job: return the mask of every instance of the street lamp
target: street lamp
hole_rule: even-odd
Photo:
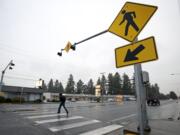
[[[12,70],[14,68],[12,67],[16,65],[13,63],[13,60],[11,60],[2,72],[0,86],[0,92],[2,88],[4,75],[7,68],[9,67],[9,70]]]

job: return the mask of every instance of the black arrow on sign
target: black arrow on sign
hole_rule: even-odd
[[[136,60],[138,60],[138,57],[135,56],[142,51],[145,47],[141,44],[141,45],[138,46],[135,50],[131,52],[131,51],[129,48],[128,50],[125,58],[124,61],[125,62]]]

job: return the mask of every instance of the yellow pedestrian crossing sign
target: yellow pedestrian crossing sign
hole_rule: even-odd
[[[116,65],[117,68],[126,66],[135,64],[140,63],[156,60],[158,59],[157,51],[155,43],[155,41],[154,37],[149,37],[149,38],[139,41],[135,43],[120,47],[115,49],[115,53]]]
[[[69,41],[64,49],[66,52],[70,52],[69,51],[71,48],[72,45]]]
[[[110,32],[127,40],[132,42],[138,35],[150,19],[157,9],[157,6],[148,5],[136,3],[128,2],[127,1],[115,19],[111,25],[108,30]]]

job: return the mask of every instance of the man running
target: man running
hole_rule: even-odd
[[[60,104],[58,110],[57,114],[58,113],[62,112],[61,111],[61,106],[63,106],[67,114],[68,117],[68,111],[66,107],[65,108],[66,97],[61,94],[63,93],[60,93],[59,96]]]
[[[136,15],[134,11],[132,12],[126,12],[126,10],[123,10],[122,13],[124,16],[123,15],[123,20],[121,21],[119,25],[121,25],[126,19],[127,22],[125,30],[125,36],[129,35],[128,34],[128,30],[130,25],[137,31],[139,31],[139,29],[137,25],[136,24],[133,19],[136,18]]]

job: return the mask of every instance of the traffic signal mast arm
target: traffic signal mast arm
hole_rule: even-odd
[[[103,34],[109,31],[107,30],[105,30],[101,32],[87,38],[78,42],[73,44],[73,46],[75,46],[86,41],[98,36]]]
[[[87,38],[73,44],[71,47],[72,50],[75,50],[76,46],[77,45],[91,39],[98,36],[103,34],[109,31],[107,30],[105,30],[101,32]],[[56,53],[60,56],[62,56],[62,51],[66,50],[65,49],[61,49],[61,52]]]

